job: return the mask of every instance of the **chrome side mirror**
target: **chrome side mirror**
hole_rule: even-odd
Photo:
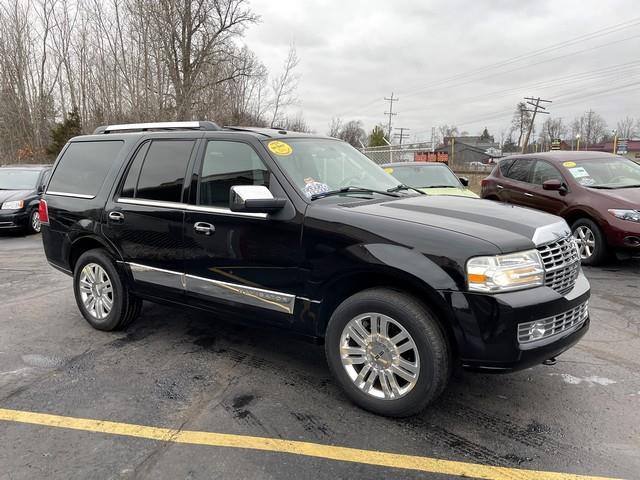
[[[231,186],[230,193],[229,207],[231,211],[238,212],[261,213],[271,213],[281,209],[286,205],[286,199],[282,198],[274,198],[267,187],[258,185],[244,185],[240,186]]]

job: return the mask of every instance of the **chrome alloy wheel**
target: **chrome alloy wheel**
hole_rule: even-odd
[[[31,226],[33,231],[37,233],[39,233],[41,229],[41,224],[39,214],[37,210],[32,213],[31,218]]]
[[[79,288],[82,302],[88,313],[97,320],[101,320],[108,316],[112,308],[114,299],[113,288],[110,278],[104,268],[98,264],[94,263],[89,263],[81,271],[79,282]]]
[[[390,317],[379,313],[366,313],[351,319],[345,326],[340,339],[340,353],[343,367],[355,385],[363,392],[378,399],[393,400],[400,398],[410,392],[417,382],[420,370],[420,361],[417,346],[408,331],[399,323]]]
[[[590,258],[593,254],[595,250],[595,246],[596,242],[595,236],[592,230],[588,226],[581,225],[572,233],[577,243],[581,259],[584,260]]]

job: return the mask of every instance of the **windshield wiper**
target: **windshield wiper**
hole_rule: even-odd
[[[315,200],[321,198],[329,196],[339,195],[345,193],[376,193],[380,194],[395,197],[400,196],[394,193],[382,190],[378,190],[367,188],[355,186],[347,186],[338,189],[320,193],[314,194],[310,197],[311,200]]]
[[[422,188],[460,188],[459,186],[445,185],[429,185]]]
[[[616,188],[636,188],[640,187],[640,184],[632,184],[630,185],[626,185],[618,187]]]
[[[386,190],[386,191],[390,193],[397,192],[401,190],[412,190],[422,195],[426,195],[426,193],[414,187],[409,186],[405,184],[400,184],[396,186]]]
[[[586,187],[590,188],[597,189],[616,189],[617,187],[602,185],[589,185]]]

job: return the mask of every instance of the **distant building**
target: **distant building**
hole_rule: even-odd
[[[630,140],[618,139],[617,144],[616,152],[614,150],[613,140],[602,143],[589,145],[587,150],[592,151],[598,151],[611,153],[617,153],[635,161],[640,163],[640,140]]]
[[[450,164],[458,166],[463,166],[471,164],[477,165],[478,163],[487,164],[494,163],[494,159],[502,157],[502,152],[499,144],[495,142],[493,136],[488,135],[486,136],[473,136],[445,137],[443,145],[435,150],[439,152],[447,152]]]

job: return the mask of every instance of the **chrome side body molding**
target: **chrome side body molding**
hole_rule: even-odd
[[[145,282],[203,295],[214,299],[239,303],[289,314],[293,314],[296,297],[290,294],[232,283],[209,279],[187,274],[129,262],[121,262],[129,267],[135,281]]]

